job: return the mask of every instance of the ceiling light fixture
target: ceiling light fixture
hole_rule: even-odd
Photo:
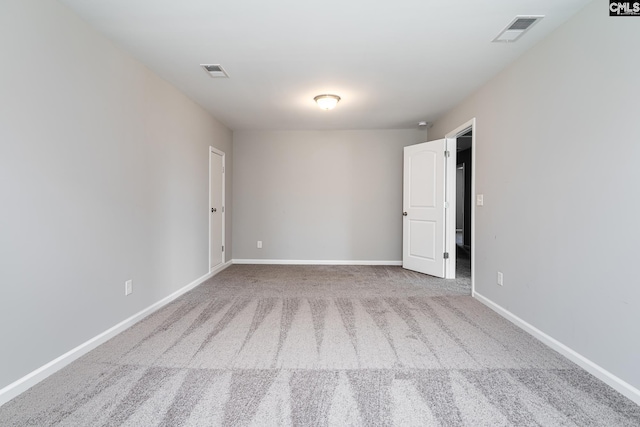
[[[325,110],[330,110],[334,108],[341,99],[339,96],[330,94],[317,95],[319,96],[314,97],[315,102],[317,103],[319,107]]]

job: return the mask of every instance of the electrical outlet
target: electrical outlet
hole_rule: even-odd
[[[501,272],[497,272],[497,283],[499,286],[503,286],[503,273]]]
[[[257,247],[258,249],[262,249],[262,241],[257,241]]]
[[[125,283],[125,296],[126,296],[132,293],[132,280],[127,280]]]

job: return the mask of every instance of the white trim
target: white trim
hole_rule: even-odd
[[[456,138],[446,137],[446,150],[449,151],[449,156],[445,158],[445,200],[448,204],[448,208],[445,211],[445,252],[449,252],[449,258],[445,260],[445,279],[455,279],[456,277],[456,229],[456,196],[457,188],[456,184],[457,174],[457,166],[456,162],[457,156],[457,142]]]
[[[216,266],[212,269],[208,275],[208,276],[212,277],[219,273],[220,272],[231,266],[234,263],[230,260]]]
[[[250,264],[273,265],[377,265],[398,266],[402,266],[402,261],[400,260],[393,261],[363,260],[294,260],[272,259],[233,259],[233,264]]]
[[[474,291],[473,297],[500,315],[513,323],[552,349],[556,351],[594,376],[610,386],[623,395],[636,403],[640,406],[640,390],[636,388],[590,360],[533,326],[489,299]]]
[[[215,270],[204,275],[159,301],[155,303],[71,350],[46,364],[8,385],[0,390],[0,406],[4,404],[79,358],[135,324],[152,313],[156,311],[207,280],[219,272],[233,264],[230,261],[219,266]]]
[[[208,262],[210,271],[214,271],[219,267],[225,265],[226,255],[225,224],[226,218],[226,198],[225,194],[226,180],[225,182],[226,174],[226,154],[222,151],[212,146],[209,146],[209,159],[208,157],[209,165],[208,164],[209,172],[209,180],[208,184],[209,194],[208,196],[209,200],[208,216],[209,220],[209,239]],[[222,229],[221,238],[221,246],[225,246],[225,249],[222,254],[222,263],[216,266],[211,267],[211,221],[211,210],[212,206],[211,199],[211,159],[212,153],[214,153],[221,156],[222,166],[222,192],[221,196],[222,202],[222,218],[221,225]]]
[[[476,177],[477,173],[476,168],[477,137],[476,136],[477,132],[476,117],[459,126],[445,135],[445,138],[455,138],[460,135],[471,129],[472,131],[472,155],[471,164],[472,168],[471,185],[471,246],[471,290],[472,296],[475,295],[476,259],[475,244],[476,246],[476,205],[475,201],[476,189]]]

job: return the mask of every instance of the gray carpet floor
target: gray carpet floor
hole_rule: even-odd
[[[114,338],[0,408],[0,426],[51,425],[90,426],[327,426],[640,426],[639,407],[470,297],[468,279],[439,280],[395,267],[371,266],[232,266]]]

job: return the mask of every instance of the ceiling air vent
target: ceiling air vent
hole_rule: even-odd
[[[225,70],[224,70],[220,64],[201,64],[202,67],[211,77],[216,78],[227,78],[229,77]]]
[[[497,37],[492,40],[494,42],[516,42],[523,34],[529,30],[545,16],[541,15],[538,15],[536,16],[517,16],[499,33]]]

